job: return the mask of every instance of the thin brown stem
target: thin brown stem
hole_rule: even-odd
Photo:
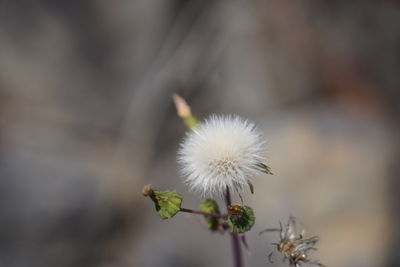
[[[229,206],[231,205],[231,200],[230,191],[228,187],[226,189],[225,197],[226,205]]]
[[[231,232],[230,234],[231,236],[233,253],[234,265],[234,267],[242,267],[242,256],[241,252],[240,241],[238,233]],[[231,200],[229,188],[227,186],[225,197],[225,199],[227,207],[230,205],[231,205]]]
[[[240,241],[237,233],[231,233],[233,253],[234,261],[234,266],[237,267],[241,267],[242,265],[242,258],[241,254]]]
[[[227,215],[225,214],[211,213],[205,212],[189,209],[184,208],[180,208],[181,213],[182,212],[185,212],[195,214],[207,216],[219,218],[224,219],[228,218],[227,217]]]

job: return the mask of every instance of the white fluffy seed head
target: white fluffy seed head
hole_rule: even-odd
[[[265,149],[265,142],[262,133],[256,128],[254,124],[237,116],[221,116],[214,115],[198,125],[186,135],[178,153],[178,162],[181,166],[181,173],[184,178],[186,183],[192,191],[196,191],[207,197],[223,196],[227,187],[239,191],[243,186],[249,183],[252,176],[261,171],[259,164],[264,162],[263,153]]]

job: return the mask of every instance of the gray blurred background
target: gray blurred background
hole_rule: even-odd
[[[255,195],[245,194],[244,202],[254,207],[257,218],[253,231],[247,235],[250,251],[245,253],[246,266],[283,266],[277,253],[273,258],[276,263],[270,264],[266,258],[278,236],[270,234],[258,237],[258,231],[267,227],[275,227],[292,213],[303,223],[309,235],[320,235],[319,250],[313,256],[329,266],[346,267],[400,266],[399,136],[400,96],[400,4],[396,1],[360,1],[220,0],[118,1],[0,0],[0,267],[56,267],[73,266],[128,267],[231,266],[230,237],[210,233],[202,226],[200,217],[180,214],[168,221],[162,221],[155,212],[152,203],[141,195],[142,186],[149,183],[160,189],[175,189],[183,194],[185,208],[196,208],[201,199],[187,191],[179,178],[175,159],[177,149],[186,129],[175,113],[170,93],[177,92],[186,98],[199,118],[204,118],[213,113],[236,114],[256,122],[263,131],[268,141],[267,159],[275,175],[254,178]]]

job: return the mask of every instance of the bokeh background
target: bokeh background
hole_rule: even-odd
[[[27,1],[0,0],[0,267],[91,267],[133,267],[232,266],[229,237],[207,232],[199,217],[181,214],[164,222],[157,216],[150,201],[141,195],[141,187],[148,183],[159,189],[175,189],[184,195],[184,207],[196,208],[201,198],[188,192],[178,175],[176,151],[186,130],[174,109],[170,94],[177,92],[187,99],[196,115],[202,119],[213,113],[236,114],[256,122],[263,131],[268,141],[267,159],[275,175],[254,178],[255,195],[244,194],[244,201],[255,208],[257,223],[247,237],[250,249],[245,255],[246,266],[286,266],[275,253],[273,265],[266,258],[278,236],[274,234],[258,236],[258,231],[267,227],[275,227],[292,213],[301,221],[309,234],[320,236],[319,249],[313,256],[329,266],[348,267],[400,266],[399,122],[400,110],[400,4],[396,1],[370,1],[212,0],[127,1],[88,0],[84,1],[38,0]]]

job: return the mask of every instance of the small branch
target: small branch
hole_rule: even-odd
[[[233,251],[234,265],[236,267],[242,267],[242,257],[240,243],[240,238],[238,233],[235,233],[231,232],[232,247]],[[230,205],[231,205],[231,200],[229,188],[227,186],[225,197],[225,199],[227,207]]]
[[[194,210],[183,208],[180,209],[181,212],[185,212],[189,213],[202,215],[207,216],[214,217],[218,218],[225,219],[229,216],[228,215],[213,213],[204,212],[200,211]]]

